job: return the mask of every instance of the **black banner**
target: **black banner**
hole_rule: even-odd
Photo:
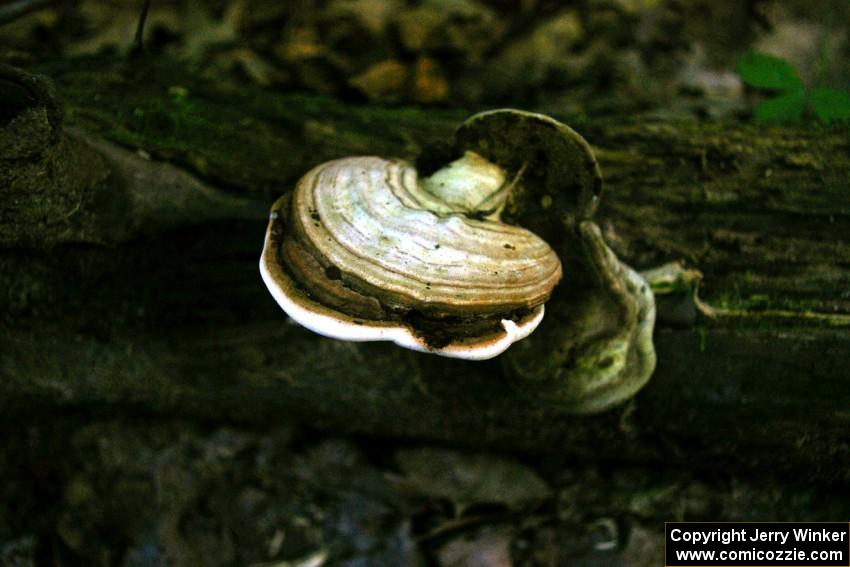
[[[850,523],[825,522],[765,523],[754,522],[714,523],[668,522],[665,531],[665,565],[670,567],[731,566],[756,566],[760,567],[777,566],[850,567]]]

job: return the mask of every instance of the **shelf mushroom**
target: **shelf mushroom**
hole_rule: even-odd
[[[544,315],[544,304],[563,274],[559,258],[547,243],[527,229],[501,222],[500,214],[516,178],[510,179],[503,169],[471,151],[422,180],[413,166],[401,160],[366,156],[340,159],[319,165],[301,179],[292,193],[282,196],[273,207],[261,262],[262,277],[279,304],[294,320],[321,335],[355,341],[390,340],[403,347],[459,358],[474,359],[492,358],[535,329]]]
[[[457,358],[479,360],[495,357],[519,340],[525,339],[502,358],[507,373],[524,379],[552,380],[565,408],[576,413],[597,412],[629,398],[647,382],[656,365],[652,336],[655,314],[654,296],[645,280],[611,251],[592,219],[602,192],[602,177],[590,146],[580,135],[551,117],[515,110],[497,110],[476,114],[461,125],[455,135],[455,160],[426,177],[404,160],[365,156],[339,159],[316,166],[273,205],[260,264],[262,277],[277,302],[296,322],[324,336],[353,341],[391,341],[406,348]],[[533,334],[544,317],[544,305],[556,321]]]

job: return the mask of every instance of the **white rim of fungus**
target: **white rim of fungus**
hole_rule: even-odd
[[[277,216],[278,203],[274,203],[259,264],[262,278],[273,297],[286,314],[302,326],[325,337],[355,342],[380,341],[391,341],[397,345],[411,350],[465,360],[485,360],[493,358],[502,353],[515,342],[526,337],[534,331],[543,319],[545,310],[542,304],[533,309],[532,314],[519,324],[509,319],[501,319],[504,335],[450,344],[440,348],[429,347],[422,338],[418,337],[405,325],[355,318],[332,309],[310,299],[297,289],[297,285],[278,265],[278,255],[272,242],[272,229]],[[285,287],[291,289],[289,294]],[[363,322],[358,324],[355,320]]]

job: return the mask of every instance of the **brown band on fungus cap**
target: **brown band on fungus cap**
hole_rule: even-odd
[[[323,265],[337,267],[347,285],[365,295],[378,298],[388,309],[400,311],[419,311],[430,317],[484,317],[535,306],[545,301],[560,276],[560,264],[548,245],[527,230],[497,222],[468,219],[465,215],[448,211],[438,214],[429,209],[419,208],[424,197],[415,171],[407,163],[366,157],[335,161],[317,167],[302,180],[293,197],[290,222],[299,239]],[[514,247],[505,250],[505,241]]]
[[[397,308],[393,310],[384,307],[376,297],[359,292],[343,281],[349,279],[335,266],[323,266],[294,236],[295,230],[283,231],[283,220],[288,214],[290,195],[283,196],[276,207],[277,213],[271,222],[276,228],[272,229],[279,240],[278,251],[281,267],[298,287],[311,299],[351,317],[355,325],[366,326],[376,322],[395,322],[409,326],[415,335],[420,338],[431,348],[439,349],[459,340],[487,337],[496,338],[505,334],[501,324],[501,319],[511,319],[521,323],[533,319],[536,314],[533,309],[520,308],[493,314],[487,317],[461,317],[454,315],[430,316],[415,309]],[[312,276],[324,272],[325,278]]]

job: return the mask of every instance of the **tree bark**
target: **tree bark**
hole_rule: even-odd
[[[500,360],[473,363],[443,359],[380,344],[353,344],[322,338],[289,322],[262,285],[257,266],[269,204],[314,164],[343,155],[372,154],[415,158],[425,151],[438,152],[468,111],[379,108],[302,95],[269,94],[249,87],[208,83],[173,63],[94,60],[48,67],[65,110],[64,127],[34,104],[22,110],[30,126],[14,120],[2,127],[5,142],[43,127],[42,146],[2,157],[0,221],[0,411],[10,419],[59,410],[83,408],[104,413],[148,412],[264,424],[294,419],[341,431],[434,440],[583,458],[681,464],[697,467],[788,467],[818,478],[850,480],[850,226],[850,133],[846,128],[772,127],[751,124],[627,119],[578,122],[557,114],[593,144],[607,183],[598,221],[619,257],[640,270],[679,260],[703,272],[702,299],[717,310],[713,319],[701,315],[687,294],[660,297],[655,341],[659,366],[650,382],[631,403],[601,415],[575,418],[560,407],[558,381],[518,382],[505,374]]]

